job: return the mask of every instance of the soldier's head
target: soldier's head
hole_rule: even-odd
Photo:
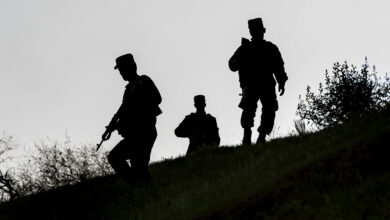
[[[265,27],[264,26],[261,18],[256,18],[254,19],[248,20],[248,25],[249,31],[252,37],[258,39],[262,39],[264,38],[264,34],[266,31]]]
[[[194,104],[195,108],[199,111],[204,111],[206,104],[205,100],[205,96],[203,95],[196,95],[194,98]]]
[[[116,65],[114,68],[114,69],[118,69],[120,73],[125,81],[128,81],[137,76],[137,66],[132,55],[133,54],[124,54],[126,55],[119,56],[116,60]]]

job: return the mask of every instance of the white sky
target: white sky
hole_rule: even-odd
[[[193,96],[197,94],[205,94],[207,105],[206,110],[217,118],[222,145],[235,145],[241,143],[242,131],[239,123],[241,111],[237,106],[240,92],[237,73],[230,72],[227,62],[240,43],[242,37],[249,37],[246,20],[261,16],[267,29],[265,38],[278,46],[282,54],[289,79],[286,86],[286,94],[279,98],[280,109],[277,113],[275,129],[277,134],[285,134],[292,130],[299,94],[305,95],[306,85],[316,86],[323,80],[325,69],[330,69],[335,61],[348,61],[359,66],[363,63],[366,55],[370,64],[375,64],[379,73],[387,72],[390,68],[387,55],[390,50],[390,2],[383,0],[326,0],[322,1],[310,0],[256,0],[250,1],[234,0],[163,0],[100,1],[18,0],[0,0],[0,130],[16,136],[21,145],[31,145],[36,140],[47,137],[56,140],[64,140],[66,131],[76,143],[99,143],[102,132],[121,103],[125,83],[117,72],[113,69],[116,57],[129,52],[133,54],[138,65],[139,74],[147,74],[154,80],[163,97],[162,109],[163,113],[158,119],[158,137],[152,153],[153,160],[185,154],[189,140],[176,138],[173,132],[184,116],[194,111]],[[103,150],[110,150],[120,138],[116,135],[104,145]],[[257,125],[260,112],[258,108]]]

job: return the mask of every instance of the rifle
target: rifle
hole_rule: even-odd
[[[98,145],[97,143],[97,147],[96,151],[98,151],[104,141],[103,137],[101,141]]]
[[[106,126],[106,130],[102,136],[102,139],[100,143],[96,145],[98,146],[97,147],[96,151],[98,151],[104,141],[108,140],[110,138],[111,134],[115,129],[116,131],[118,120],[119,120],[121,115],[125,108],[125,105],[129,105],[124,103],[128,102],[127,99],[125,99],[111,120],[108,126]],[[136,83],[134,83],[130,91],[130,94],[133,93],[134,89],[135,89],[136,85],[140,83],[138,79],[137,79]]]
[[[97,147],[96,151],[98,151],[103,143],[105,141],[109,139],[113,130],[110,129],[109,131],[109,126],[106,126],[107,129],[106,130],[102,136],[101,142],[98,144],[97,143]]]
[[[98,151],[103,143],[105,141],[109,139],[110,139],[111,133],[115,130],[117,126],[116,126],[119,119],[119,116],[121,112],[123,107],[122,106],[124,105],[121,105],[117,112],[113,117],[111,121],[107,127],[106,125],[106,129],[102,136],[101,142],[98,145],[97,143],[97,147],[96,151]]]

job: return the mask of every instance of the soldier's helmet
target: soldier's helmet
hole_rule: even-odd
[[[114,68],[114,69],[118,69],[119,66],[128,67],[135,67],[135,69],[137,68],[136,64],[134,60],[133,55],[129,53],[130,54],[127,54],[120,56],[117,58],[116,59],[116,64]]]

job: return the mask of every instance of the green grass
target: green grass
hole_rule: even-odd
[[[247,219],[266,218],[308,219],[367,218],[389,218],[390,200],[390,174],[387,169],[377,170],[375,162],[379,163],[377,157],[366,163],[367,167],[361,167],[360,161],[366,161],[364,155],[378,154],[378,151],[364,151],[364,149],[374,149],[381,144],[383,150],[387,150],[382,145],[390,146],[386,139],[390,134],[390,114],[377,114],[369,118],[351,122],[338,127],[307,135],[277,139],[261,146],[233,147],[205,150],[189,157],[172,159],[150,165],[154,188],[130,186],[115,176],[104,177],[90,180],[78,185],[65,187],[0,205],[0,219],[25,219],[29,218],[52,219],[193,219],[197,218],[212,219],[243,218]],[[379,165],[385,167],[385,162],[381,161]]]

